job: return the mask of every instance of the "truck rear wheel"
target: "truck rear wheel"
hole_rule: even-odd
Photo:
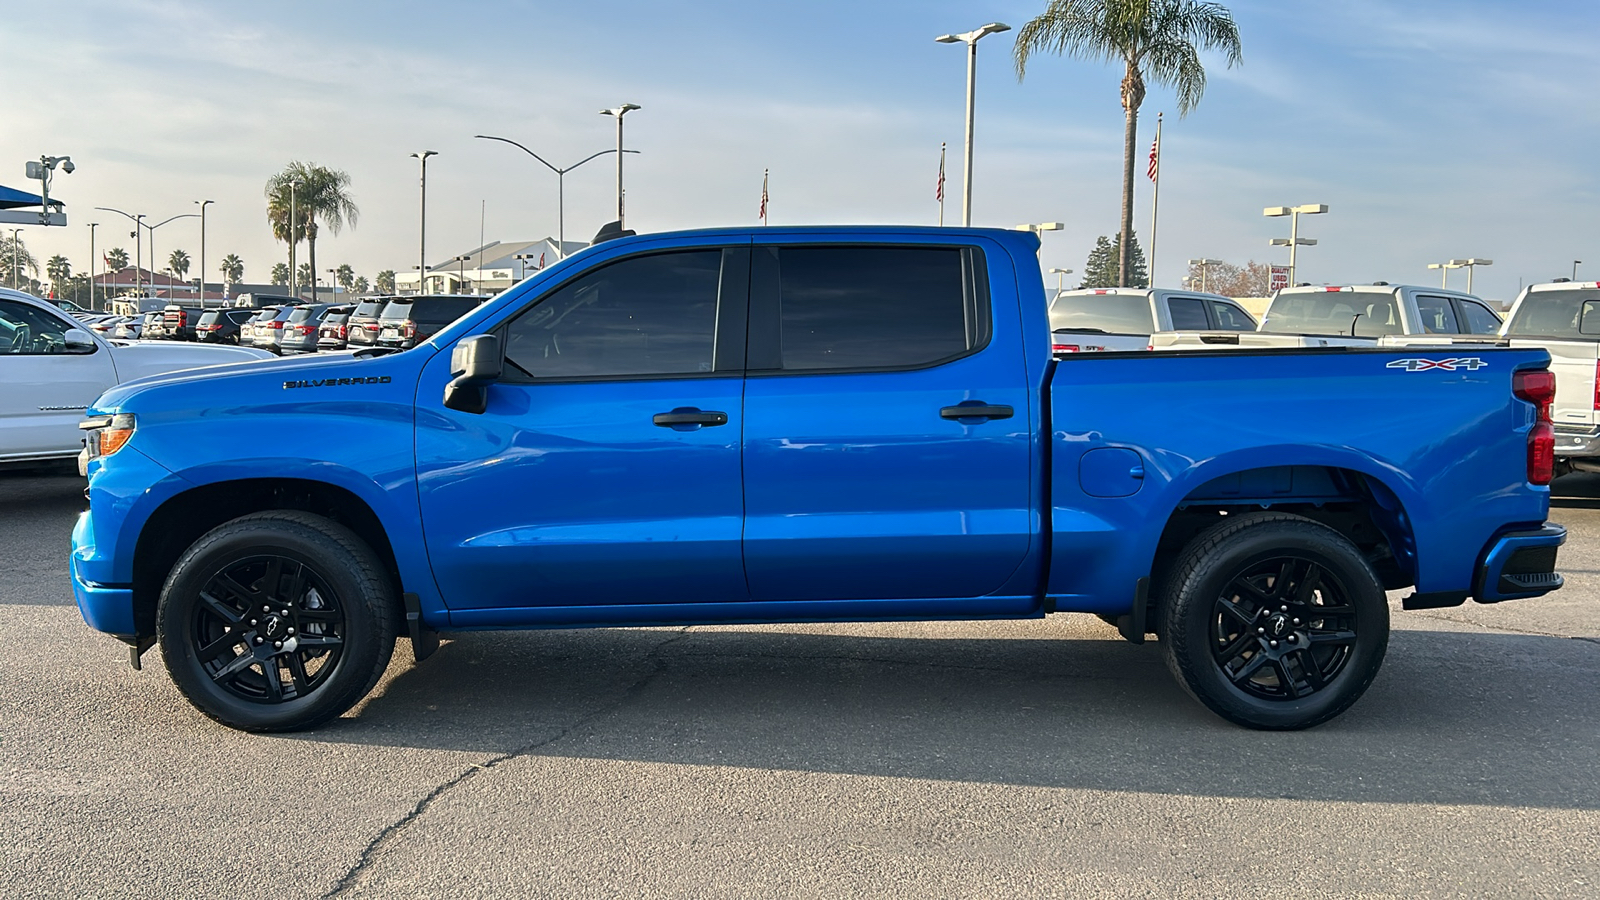
[[[245,731],[290,731],[313,727],[342,714],[372,690],[392,655],[398,624],[389,579],[374,552],[351,531],[325,518],[299,511],[271,511],[238,518],[207,532],[182,555],[165,583],[158,607],[157,630],[166,666],[178,688],[196,708],[218,722]]]
[[[1188,692],[1218,715],[1245,727],[1273,730],[1303,729],[1327,722],[1351,706],[1373,682],[1385,655],[1389,629],[1388,607],[1380,580],[1357,547],[1332,529],[1306,518],[1284,513],[1261,512],[1234,516],[1198,535],[1182,552],[1171,576],[1163,610],[1162,646],[1168,666]]]

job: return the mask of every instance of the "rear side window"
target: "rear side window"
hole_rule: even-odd
[[[382,321],[402,321],[410,317],[413,302],[409,300],[396,300],[388,303],[383,309],[379,317]]]
[[[1474,301],[1462,300],[1459,304],[1462,314],[1465,333],[1480,335],[1498,333],[1502,321],[1491,311],[1486,307]]]
[[[1416,299],[1421,325],[1426,333],[1441,334],[1456,334],[1462,332],[1458,326],[1453,308],[1448,299],[1444,297],[1425,295],[1419,295]]]
[[[215,310],[210,310],[202,314],[199,319],[197,324],[200,326],[208,326],[216,323],[221,316],[219,312]]]
[[[1208,330],[1209,326],[1204,306],[1204,301],[1199,298],[1172,297],[1167,300],[1174,330]]]
[[[302,323],[310,319],[315,319],[316,307],[297,307],[291,313],[286,321],[290,323]]]
[[[825,371],[911,368],[937,364],[966,354],[987,343],[989,315],[985,279],[977,273],[982,258],[975,249],[948,247],[858,247],[802,246],[756,249],[755,271],[767,303],[775,280],[781,368],[786,371]]]
[[[351,313],[347,311],[343,312],[334,312],[329,314],[323,321],[327,324],[342,324],[348,321]]]
[[[352,315],[359,316],[377,316],[384,306],[384,301],[364,301],[355,309]]]
[[[507,374],[532,379],[559,378],[570,379],[711,374],[724,252],[719,248],[654,254],[626,258],[587,272],[540,299],[535,305],[518,315],[505,329]],[[743,301],[744,284],[737,288],[739,302]]]
[[[1280,293],[1270,307],[1261,327],[1264,332],[1297,334],[1376,336],[1400,334],[1402,330],[1399,313],[1392,291],[1331,291],[1313,290],[1293,293]]]

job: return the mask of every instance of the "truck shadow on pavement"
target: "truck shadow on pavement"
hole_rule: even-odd
[[[1052,787],[1234,797],[1600,809],[1600,709],[1600,647],[1593,642],[1542,636],[1397,630],[1384,670],[1362,701],[1334,722],[1303,733],[1252,732],[1219,720],[1184,693],[1169,675],[1154,644],[1137,647],[1111,639],[1015,639],[1015,625],[1006,638],[884,637],[765,628],[465,634],[418,667],[409,662],[357,713],[303,738],[312,740],[695,766],[722,766]]]

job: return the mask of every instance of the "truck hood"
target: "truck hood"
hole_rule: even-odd
[[[201,385],[214,385],[220,381],[241,382],[238,388],[254,391],[256,396],[280,393],[291,386],[319,387],[330,380],[392,376],[396,367],[391,362],[402,356],[414,361],[408,368],[418,368],[433,351],[424,345],[411,351],[375,356],[358,357],[348,352],[321,354],[306,357],[280,358],[265,351],[251,348],[210,348],[195,346],[182,349],[230,350],[236,355],[231,357],[216,357],[192,363],[190,368],[157,374],[120,384],[101,395],[90,408],[91,415],[137,409],[140,404],[130,402],[142,395],[186,394],[199,391]]]
[[[174,342],[132,342],[108,341],[119,383],[196,368],[252,362],[272,358],[272,354],[251,348],[228,347]]]

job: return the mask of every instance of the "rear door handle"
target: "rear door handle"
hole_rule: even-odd
[[[1013,406],[1005,405],[991,405],[978,402],[966,402],[958,405],[944,407],[939,411],[942,418],[955,420],[970,419],[1000,419],[1011,418],[1014,414]]]
[[[652,420],[654,425],[661,427],[668,427],[680,430],[692,430],[701,426],[718,426],[727,424],[728,416],[725,412],[715,411],[703,411],[697,408],[685,407],[654,415]]]

